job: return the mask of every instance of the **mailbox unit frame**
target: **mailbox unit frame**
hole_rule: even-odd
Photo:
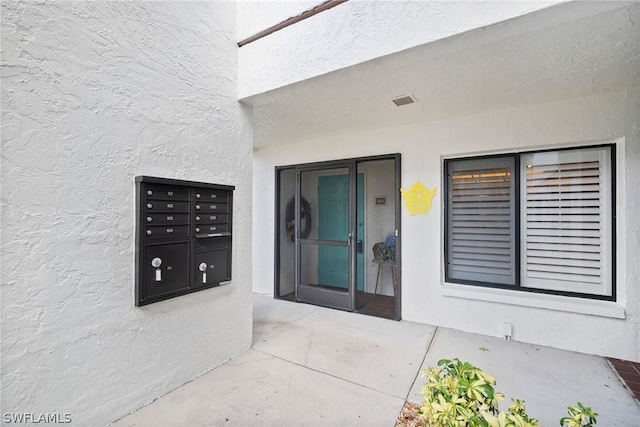
[[[231,280],[233,196],[234,186],[147,176],[136,176],[135,181],[136,218],[135,241],[135,306],[141,306],[215,287]],[[156,257],[161,260],[159,268],[151,263]]]

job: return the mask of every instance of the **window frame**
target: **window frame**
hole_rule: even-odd
[[[443,222],[443,275],[445,284],[466,285],[481,288],[501,289],[518,292],[575,297],[585,299],[617,302],[616,283],[616,252],[617,248],[616,237],[616,176],[616,143],[611,143],[573,146],[506,152],[494,154],[448,157],[443,159],[443,192],[442,218]],[[531,154],[598,148],[606,148],[610,150],[609,169],[610,174],[606,178],[606,184],[610,186],[611,197],[610,216],[610,223],[603,226],[609,230],[610,239],[610,271],[603,272],[611,277],[611,295],[606,295],[528,287],[522,286],[521,274],[522,266],[522,243],[521,180],[521,156]],[[449,174],[451,162],[468,160],[501,158],[502,157],[514,157],[514,183],[515,187],[513,204],[515,209],[515,234],[514,238],[515,266],[515,284],[502,284],[471,280],[459,279],[450,277],[448,268],[449,262],[449,234],[450,230],[449,217]]]

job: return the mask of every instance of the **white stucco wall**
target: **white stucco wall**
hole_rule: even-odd
[[[266,279],[254,281],[254,291],[271,295],[273,271],[273,198],[274,166],[400,152],[402,156],[402,187],[407,188],[417,181],[439,189],[428,216],[410,216],[403,206],[402,223],[402,319],[502,337],[502,322],[512,323],[514,340],[631,360],[640,361],[640,268],[637,260],[640,249],[640,145],[638,115],[640,108],[640,88],[626,90],[490,112],[409,126],[373,130],[322,139],[262,148],[254,153],[254,184],[262,190],[254,192],[254,230],[262,230],[254,235],[254,277]],[[620,141],[617,146],[617,303],[593,303],[572,298],[518,294],[509,300],[505,292],[492,293],[485,291],[461,293],[444,287],[442,275],[441,164],[443,156],[515,150],[586,143],[599,140]],[[503,299],[501,303],[478,300],[489,295],[494,299]],[[610,317],[620,315],[624,311],[625,319]],[[444,296],[457,292],[458,296]]]
[[[236,102],[237,73],[236,6],[233,2],[2,2],[2,366],[2,413],[69,413],[73,426],[103,426],[246,350],[251,342],[251,213],[251,128],[246,110]],[[134,176],[146,175],[234,185],[233,279],[230,284],[139,308],[134,307]]]
[[[294,83],[386,55],[500,22],[561,3],[567,0],[527,1],[427,1],[351,0],[242,47],[239,56],[239,98],[243,99]],[[270,27],[313,6],[311,2],[251,1],[239,1],[238,33],[244,38]],[[319,0],[315,4],[323,3]]]

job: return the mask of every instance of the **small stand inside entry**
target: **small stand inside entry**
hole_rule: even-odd
[[[393,284],[393,289],[394,297],[396,296],[397,286],[395,273],[396,253],[396,238],[395,233],[389,233],[384,241],[375,244],[372,249],[373,251],[373,262],[378,264],[378,268],[374,293],[377,295],[377,291],[380,279],[381,272],[383,264],[389,266]]]

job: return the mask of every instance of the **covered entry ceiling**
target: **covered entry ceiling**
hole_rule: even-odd
[[[640,3],[596,2],[570,2],[508,21],[407,50],[245,99],[245,103],[254,106],[254,144],[255,148],[357,131],[433,120],[572,97],[594,94],[640,84]],[[398,107],[391,100],[403,95],[414,95],[418,102]]]

